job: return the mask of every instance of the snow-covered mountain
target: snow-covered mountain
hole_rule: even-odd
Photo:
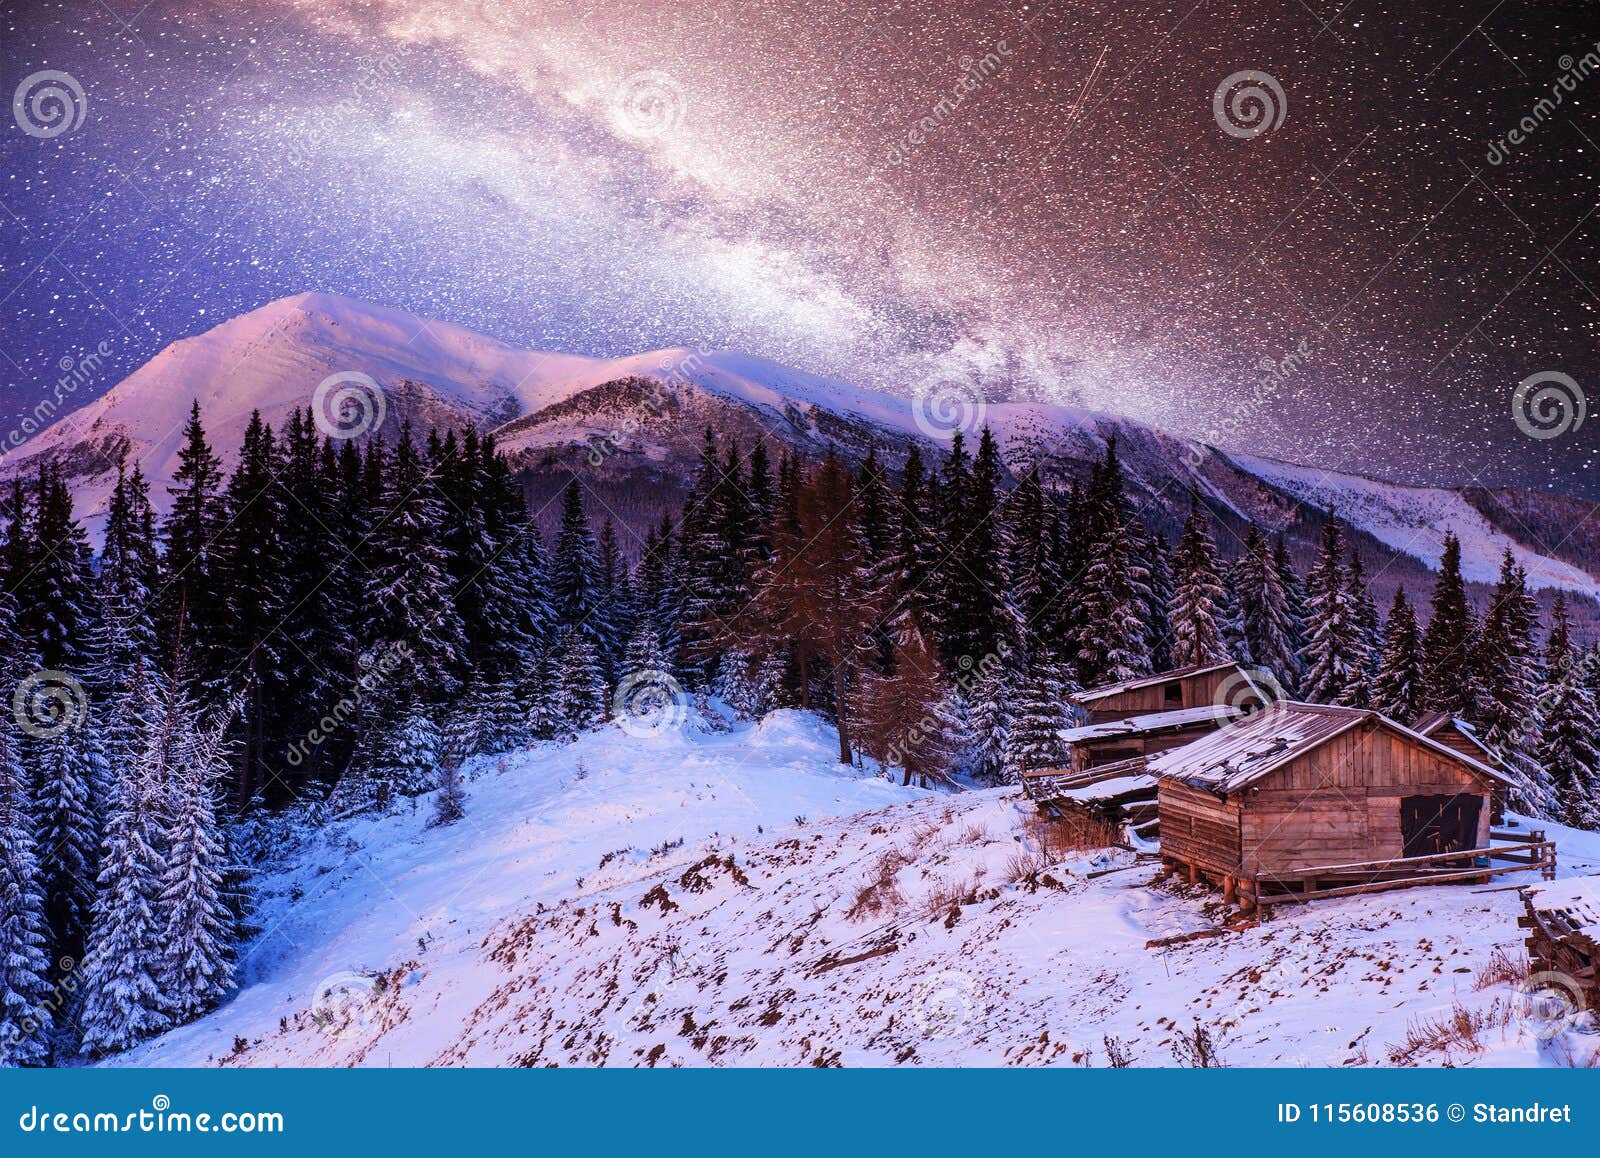
[[[998,402],[963,406],[959,400],[894,396],[806,373],[749,354],[676,348],[610,359],[524,351],[453,325],[328,294],[303,294],[274,302],[172,345],[98,399],[67,416],[6,459],[0,477],[34,468],[40,455],[58,461],[71,478],[81,515],[95,531],[121,457],[137,458],[155,483],[154,498],[163,507],[189,405],[198,399],[208,433],[228,464],[252,409],[278,427],[292,408],[307,406],[328,376],[351,372],[370,376],[384,393],[387,437],[407,418],[420,428],[469,422],[493,430],[524,472],[534,497],[553,492],[573,470],[584,473],[598,499],[627,523],[643,526],[682,496],[707,424],[749,443],[759,433],[812,453],[832,445],[853,458],[875,445],[893,464],[913,440],[942,448],[949,425],[992,426],[1013,469],[1035,463],[1051,478],[1080,477],[1113,436],[1152,522],[1175,529],[1192,488],[1204,496],[1223,526],[1224,550],[1248,520],[1285,532],[1304,563],[1323,521],[1333,513],[1355,528],[1378,561],[1378,595],[1436,565],[1446,528],[1462,536],[1467,577],[1490,582],[1505,548],[1511,547],[1537,586],[1595,594],[1600,568],[1600,531],[1581,532],[1596,504],[1533,492],[1411,487],[1228,452],[1125,418],[1041,403]]]

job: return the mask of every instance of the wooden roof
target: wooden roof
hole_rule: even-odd
[[[1498,767],[1500,762],[1497,756],[1481,739],[1475,726],[1462,719],[1444,711],[1431,711],[1423,714],[1410,726],[1412,730],[1423,736],[1432,737],[1448,725],[1453,727],[1456,732],[1486,756],[1485,762]]]
[[[1106,685],[1074,693],[1070,698],[1079,703],[1084,703],[1142,688],[1173,681],[1212,673],[1223,669],[1236,668],[1248,675],[1242,664],[1232,660],[1212,664],[1176,669],[1110,685]],[[1271,697],[1262,696],[1264,700]]]
[[[1182,747],[1158,755],[1148,762],[1149,774],[1225,795],[1252,783],[1345,732],[1372,721],[1466,767],[1485,778],[1507,783],[1503,773],[1370,710],[1280,700],[1254,715]]]
[[[1244,709],[1227,705],[1205,704],[1196,707],[1136,715],[1121,719],[1060,730],[1057,735],[1068,744],[1122,736],[1151,734],[1165,730],[1179,730],[1199,724],[1225,721],[1245,714]]]

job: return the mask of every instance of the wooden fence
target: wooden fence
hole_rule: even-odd
[[[1546,881],[1555,878],[1556,846],[1537,829],[1513,842],[1476,849],[1366,862],[1315,866],[1256,875],[1252,892],[1258,906],[1267,906],[1370,893],[1425,884],[1484,881],[1498,874],[1538,868]]]

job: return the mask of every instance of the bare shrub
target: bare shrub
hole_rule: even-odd
[[[988,829],[985,825],[969,822],[956,832],[952,843],[964,845],[980,845],[987,841],[989,837]]]
[[[891,848],[882,853],[875,867],[873,876],[862,885],[847,915],[848,920],[859,920],[896,910],[903,905],[904,899],[898,887],[895,875],[910,862],[905,854],[897,848]]]
[[[1107,1035],[1102,1038],[1107,1057],[1108,1063],[1111,1068],[1130,1068],[1132,1063],[1131,1057],[1128,1051],[1128,1044],[1115,1036]]]
[[[962,906],[976,903],[982,888],[982,870],[978,869],[967,881],[956,879],[942,879],[934,881],[924,900],[925,915],[931,920],[946,916]]]
[[[1024,837],[1043,857],[1046,864],[1055,863],[1076,852],[1092,851],[1115,846],[1120,838],[1120,832],[1116,826],[1083,812],[1072,811],[1059,816],[1033,815],[1024,822]]]
[[[1008,879],[1014,882],[1031,881],[1048,866],[1048,862],[1041,852],[1024,848],[1012,854],[1008,859],[1006,870]]]
[[[1475,988],[1479,990],[1486,989],[1498,984],[1515,985],[1527,979],[1530,974],[1530,964],[1522,953],[1509,950],[1503,947],[1497,947],[1484,967],[1476,974]]]
[[[1480,1036],[1487,1030],[1506,1027],[1515,1015],[1515,1006],[1512,1001],[1497,999],[1485,1009],[1473,1010],[1454,1003],[1450,1012],[1439,1017],[1414,1019],[1408,1023],[1406,1035],[1402,1042],[1388,1046],[1388,1056],[1392,1065],[1414,1064],[1418,1058],[1433,1053],[1456,1051],[1480,1053],[1484,1047]]]
[[[1224,1068],[1215,1040],[1209,1028],[1203,1025],[1196,1018],[1192,1031],[1186,1032],[1178,1030],[1171,1048],[1173,1056],[1179,1065],[1191,1068]]]

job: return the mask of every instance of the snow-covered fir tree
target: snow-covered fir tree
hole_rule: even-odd
[[[1548,774],[1536,762],[1537,722],[1534,713],[1538,682],[1536,632],[1538,617],[1537,605],[1527,590],[1526,577],[1509,548],[1504,552],[1499,576],[1475,644],[1473,659],[1475,702],[1470,717],[1481,726],[1481,738],[1507,770],[1532,786],[1532,793],[1543,796],[1545,789],[1538,785]]]
[[[1248,661],[1271,672],[1284,688],[1292,690],[1298,682],[1297,627],[1289,605],[1289,598],[1271,544],[1253,523],[1247,530],[1243,551],[1233,571],[1233,581]]]
[[[225,877],[231,864],[216,810],[219,789],[230,773],[226,732],[232,706],[202,723],[196,705],[175,686],[167,692],[166,719],[158,726],[178,737],[166,756],[170,762],[159,771],[163,785],[166,836],[163,874],[156,904],[163,949],[158,979],[166,1001],[166,1011],[175,1022],[183,1023],[212,1009],[233,989],[236,923],[226,892]]]
[[[89,926],[101,839],[98,788],[102,788],[110,778],[94,719],[86,714],[80,723],[32,741],[31,761],[35,770],[37,848],[41,850],[40,877],[53,944],[61,955],[81,957]]]
[[[557,642],[556,665],[552,687],[555,706],[553,715],[562,734],[572,736],[601,724],[609,716],[609,697],[597,649],[589,635],[572,627],[564,628]]]
[[[1595,696],[1570,637],[1570,619],[1564,595],[1558,591],[1552,611],[1551,626],[1544,657],[1545,675],[1537,706],[1542,726],[1535,749],[1540,788],[1547,797],[1548,815],[1570,826],[1600,830],[1600,735],[1600,725]]]
[[[170,718],[164,716],[137,762],[117,768],[101,854],[88,945],[83,965],[84,1004],[80,1016],[83,1052],[92,1057],[125,1050],[170,1025],[167,996],[160,987],[166,960],[159,906],[164,871],[165,835],[161,826],[165,805],[157,775],[172,764],[179,740]]]
[[[1305,667],[1301,692],[1308,701],[1344,705],[1359,703],[1365,694],[1366,676],[1363,666],[1366,658],[1358,639],[1359,631],[1344,564],[1341,528],[1335,520],[1329,520],[1323,527],[1320,557],[1307,582],[1309,600],[1308,641],[1300,654]]]
[[[1003,762],[1007,782],[1020,783],[1024,772],[1065,765],[1067,754],[1060,732],[1071,726],[1069,695],[1077,689],[1065,666],[1047,655],[1030,665],[1026,676],[1015,690]]]
[[[1423,707],[1462,716],[1472,716],[1478,703],[1474,660],[1477,653],[1477,624],[1468,600],[1461,570],[1461,544],[1453,531],[1447,531],[1444,538],[1439,574],[1433,589],[1428,620],[1423,638]]]
[[[1218,620],[1218,608],[1226,598],[1218,571],[1215,545],[1197,501],[1191,496],[1190,510],[1174,557],[1174,592],[1169,615],[1172,631],[1172,662],[1175,667],[1196,667],[1228,659]]]
[[[44,894],[40,886],[32,800],[20,754],[21,744],[8,713],[0,718],[0,1067],[41,1065],[48,1062],[55,1015],[50,976],[49,931],[45,916]]]
[[[1404,590],[1401,586],[1396,592],[1383,632],[1381,653],[1372,688],[1372,708],[1408,727],[1414,724],[1421,710],[1422,670],[1420,629]]]

